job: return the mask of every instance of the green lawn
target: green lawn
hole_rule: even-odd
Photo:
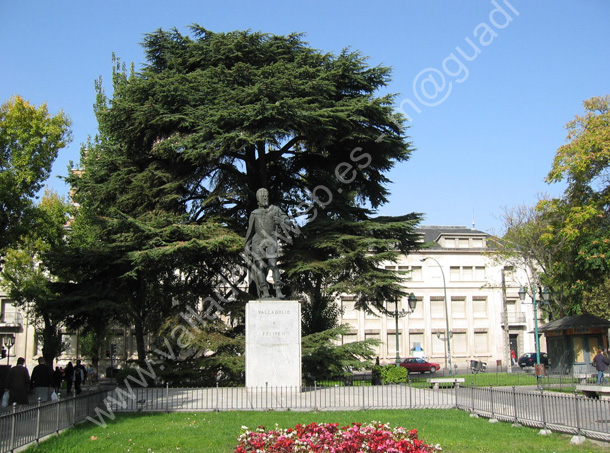
[[[157,414],[127,414],[119,416],[105,428],[87,422],[27,450],[29,452],[40,452],[73,453],[106,451],[111,452],[233,452],[242,425],[254,428],[261,425],[271,429],[276,423],[283,428],[314,422],[330,422],[348,425],[352,422],[363,422],[378,421],[409,429],[416,428],[421,439],[428,443],[440,444],[445,452],[585,452],[608,451],[608,449],[588,441],[580,446],[570,445],[570,436],[555,434],[540,437],[537,430],[524,427],[514,428],[508,423],[491,423],[485,418],[470,418],[468,413],[457,410],[371,410],[370,411],[314,412],[212,412]]]

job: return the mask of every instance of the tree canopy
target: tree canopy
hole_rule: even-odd
[[[195,25],[189,37],[174,30],[158,30],[145,36],[143,44],[148,62],[138,72],[115,59],[111,97],[107,96],[100,80],[96,108],[100,135],[82,148],[80,167],[69,178],[85,220],[95,226],[95,245],[106,253],[103,267],[110,270],[115,284],[104,286],[121,292],[126,319],[146,325],[145,317],[158,327],[163,318],[208,297],[222,302],[223,314],[239,324],[243,318],[243,303],[249,296],[243,292],[244,269],[241,254],[249,213],[256,208],[256,190],[267,187],[271,198],[301,226],[301,237],[293,244],[283,244],[282,264],[294,295],[306,293],[311,300],[329,300],[329,296],[347,292],[357,295],[359,307],[380,306],[401,292],[398,275],[378,268],[379,263],[417,247],[413,229],[421,217],[417,213],[398,218],[374,218],[376,209],[387,201],[387,172],[397,163],[408,160],[412,150],[404,133],[403,118],[393,113],[393,96],[375,94],[389,82],[389,67],[370,67],[361,53],[345,50],[337,56],[310,48],[300,35],[277,36],[247,31],[215,33]],[[219,294],[222,287],[231,297]]]
[[[558,149],[547,181],[551,183],[565,181],[567,186],[563,196],[552,200],[541,200],[536,208],[547,218],[547,226],[541,237],[545,242],[562,246],[562,259],[556,263],[558,272],[553,279],[555,288],[562,288],[565,300],[571,300],[565,315],[586,312],[605,317],[610,316],[608,293],[606,289],[610,284],[608,273],[610,269],[610,182],[608,178],[610,166],[610,96],[592,98],[584,102],[585,114],[577,116],[565,126],[568,131],[566,144]]]
[[[48,177],[59,150],[65,146],[71,139],[70,129],[71,121],[62,111],[52,116],[49,112],[45,103],[37,107],[31,104],[20,96],[14,96],[0,106],[0,250],[15,243],[21,233],[27,232],[34,204],[33,200],[45,181]]]

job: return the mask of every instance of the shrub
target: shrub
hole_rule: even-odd
[[[396,366],[392,364],[389,364],[381,367],[381,377],[384,384],[388,384],[405,383],[407,380],[408,372],[406,368],[400,366]]]

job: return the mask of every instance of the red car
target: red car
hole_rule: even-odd
[[[428,362],[421,358],[407,358],[399,365],[405,368],[411,373],[416,372],[422,373],[426,372],[435,373],[441,366],[437,363]]]

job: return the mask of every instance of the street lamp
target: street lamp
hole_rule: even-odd
[[[399,317],[403,317],[411,313],[415,310],[417,302],[416,296],[411,292],[408,297],[408,303],[409,309],[408,311],[401,309],[399,313],[398,306],[398,301],[395,301],[395,326],[396,348],[396,366],[400,366],[401,360],[400,361],[399,344],[399,328],[398,323]]]
[[[445,276],[443,269],[439,262],[435,258],[429,257],[425,257],[420,259],[421,263],[429,259],[435,261],[439,268],[440,268],[443,280],[444,296],[445,313],[446,317],[445,348],[445,361],[446,367],[448,364],[449,372],[449,376],[452,376],[451,352],[450,345],[450,339],[452,335],[449,329],[449,318],[448,309],[447,292]],[[438,337],[440,340],[440,335]]]
[[[3,343],[7,350],[7,365],[9,365],[10,353],[10,349],[14,346],[15,342],[15,339],[14,335],[8,335],[3,337]]]
[[[535,331],[535,339],[536,357],[536,361],[537,365],[540,365],[540,352],[538,330],[537,304],[535,290],[535,286],[531,286],[532,296],[532,302],[534,311]],[[548,289],[544,288],[542,291],[543,306],[547,304],[550,296]],[[524,302],[527,294],[527,290],[524,286],[520,288],[518,293],[521,301]]]

